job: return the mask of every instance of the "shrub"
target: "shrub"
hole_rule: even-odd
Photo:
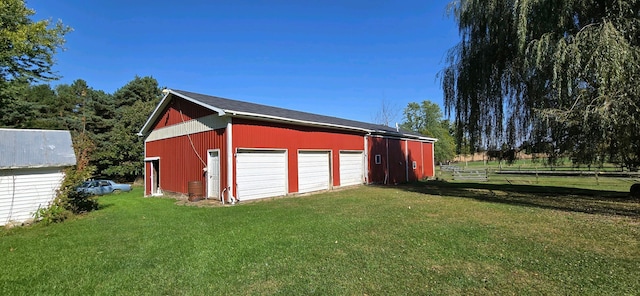
[[[82,182],[91,177],[96,168],[88,165],[91,151],[93,150],[94,144],[86,134],[82,133],[75,136],[73,140],[74,149],[77,159],[76,166],[66,170],[64,179],[59,190],[57,192],[57,196],[48,208],[43,208],[37,211],[35,218],[47,224],[61,222],[65,220],[72,215],[89,212],[98,209],[98,204],[96,199],[88,194],[83,192],[77,192],[76,189]]]
[[[58,205],[54,203],[50,207],[46,208],[39,208],[34,217],[41,223],[49,224],[61,222],[65,220],[70,216],[70,212],[63,207]]]

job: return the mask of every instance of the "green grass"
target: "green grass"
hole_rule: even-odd
[[[235,294],[328,295],[516,294],[579,295],[634,295],[640,290],[640,202],[624,197],[623,191],[580,189],[568,198],[562,193],[574,190],[556,185],[545,187],[530,184],[426,182],[397,187],[364,187],[303,197],[282,198],[222,207],[194,207],[177,205],[173,199],[143,198],[140,187],[130,193],[100,197],[101,210],[60,224],[0,231],[0,295],[42,294],[223,295]],[[591,201],[599,210],[585,211],[574,199]]]

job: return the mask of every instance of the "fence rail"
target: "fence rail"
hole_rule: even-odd
[[[456,172],[455,170],[453,176],[454,180],[476,181],[488,181],[488,175],[486,170],[457,170]]]
[[[453,165],[441,165],[440,168],[441,171],[453,172],[457,171],[462,170],[459,166]]]
[[[497,174],[516,175],[535,175],[558,176],[590,176],[613,177],[621,177],[640,178],[640,172],[626,172],[604,171],[569,171],[557,170],[553,171],[545,170],[499,170],[494,172]]]

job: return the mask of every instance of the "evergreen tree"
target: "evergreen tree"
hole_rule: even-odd
[[[136,135],[159,101],[162,95],[161,89],[155,79],[151,77],[136,77],[123,87],[115,92],[114,97],[114,102],[118,106],[116,117],[117,119],[112,129],[108,134],[108,145],[101,149],[98,155],[103,165],[102,174],[130,181],[143,174],[144,162],[144,146],[143,139]]]

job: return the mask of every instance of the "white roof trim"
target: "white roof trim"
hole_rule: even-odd
[[[246,118],[254,119],[255,118],[263,120],[268,119],[278,122],[285,122],[296,123],[311,126],[320,126],[329,127],[348,130],[352,130],[364,132],[371,132],[371,130],[361,128],[339,125],[309,121],[300,120],[282,117],[266,115],[263,114],[244,112],[230,110],[226,110],[227,113],[233,117]]]
[[[404,134],[400,136],[396,135],[377,135],[373,134],[375,135],[370,135],[371,137],[388,138],[392,139],[409,140],[421,140],[421,141],[434,143],[438,141],[438,139],[423,136],[411,135]]]

